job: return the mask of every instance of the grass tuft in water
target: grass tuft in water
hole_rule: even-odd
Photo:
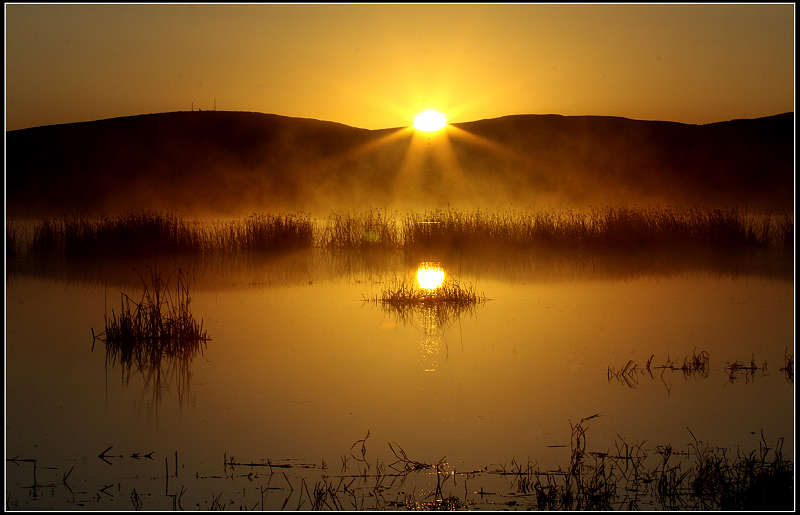
[[[362,300],[379,306],[385,311],[395,316],[399,322],[406,324],[411,323],[415,316],[421,316],[427,325],[438,327],[446,327],[451,321],[459,319],[462,315],[471,313],[479,305],[488,300],[484,294],[476,290],[474,286],[460,282],[449,277],[438,287],[434,289],[425,289],[417,287],[415,282],[403,280],[384,287],[381,293],[370,297],[365,295]]]
[[[665,371],[679,371],[686,378],[697,376],[708,379],[710,370],[710,354],[704,350],[699,351],[694,350],[690,356],[686,356],[681,364],[673,361],[668,356],[665,362],[657,365],[654,361],[656,355],[652,354],[642,366],[633,360],[629,360],[620,368],[608,367],[607,371],[609,383],[613,379],[631,388],[635,388],[638,384],[640,376],[646,375],[653,379],[653,370],[661,370],[661,377],[663,381]]]
[[[760,372],[765,375],[767,371],[767,365],[766,360],[759,365],[753,356],[749,362],[735,361],[726,363],[725,369],[728,373],[728,378],[731,383],[733,383],[738,379],[740,374],[744,375],[746,382],[752,381],[755,378],[756,372]]]
[[[106,364],[119,362],[123,367],[123,377],[134,367],[144,373],[154,373],[160,378],[161,365],[164,359],[178,367],[178,371],[184,377],[188,372],[188,364],[197,353],[202,351],[209,338],[203,327],[203,322],[195,319],[190,310],[191,299],[187,282],[179,270],[174,288],[157,271],[153,271],[148,280],[142,279],[144,292],[138,302],[124,293],[120,293],[120,309],[105,314],[105,331],[95,337],[106,344]]]
[[[413,282],[401,281],[386,287],[377,296],[367,297],[364,300],[391,306],[400,309],[418,307],[457,306],[469,306],[482,303],[487,300],[484,294],[479,292],[471,285],[462,283],[454,279],[447,279],[438,287],[434,289],[425,289],[417,287]]]
[[[736,457],[731,459],[725,450],[710,446],[697,439],[690,431],[693,441],[690,445],[690,454],[695,455],[695,463],[690,471],[691,479],[688,483],[694,496],[699,502],[699,509],[744,510],[778,510],[791,509],[793,502],[794,471],[792,462],[784,459],[782,451],[783,447],[783,438],[779,439],[774,447],[769,447],[762,430],[758,450],[746,454],[738,450]]]
[[[789,382],[793,383],[793,367],[793,354],[788,352],[788,349],[785,349],[784,354],[784,365],[779,371],[783,372],[785,379]]]

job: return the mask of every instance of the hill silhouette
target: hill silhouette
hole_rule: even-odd
[[[390,137],[397,129],[369,130],[323,121],[258,113],[210,111],[163,113],[7,131],[7,209],[10,217],[64,214],[109,214],[132,209],[161,209],[210,214],[240,214],[257,210],[303,209],[311,212],[372,207],[503,206],[612,204],[619,205],[657,203],[790,209],[793,201],[793,113],[701,125],[592,116],[519,115],[455,124],[448,140],[418,136],[410,148],[411,130]]]

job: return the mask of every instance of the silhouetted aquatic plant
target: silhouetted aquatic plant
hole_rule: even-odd
[[[728,373],[728,378],[731,383],[735,382],[742,374],[745,378],[747,383],[755,378],[756,372],[760,371],[762,374],[766,374],[767,370],[767,364],[764,360],[760,365],[756,363],[754,355],[749,362],[743,362],[736,360],[735,361],[726,363],[725,369]]]
[[[161,386],[164,376],[178,376],[179,399],[188,386],[190,373],[189,366],[195,355],[202,352],[209,339],[201,321],[195,319],[190,310],[191,299],[187,282],[182,273],[178,272],[174,288],[157,271],[153,271],[147,280],[142,278],[143,292],[139,302],[124,293],[120,293],[120,310],[104,314],[105,330],[94,337],[104,342],[106,351],[106,364],[112,366],[118,363],[122,366],[123,380],[127,382],[133,369],[143,374],[147,383],[152,386],[156,401],[160,399]]]
[[[386,287],[378,295],[364,298],[369,301],[389,305],[401,309],[408,307],[429,307],[438,305],[465,306],[482,303],[487,300],[484,294],[480,293],[471,285],[460,282],[454,279],[445,279],[441,285],[433,289],[426,289],[415,286],[413,282],[400,281]]]
[[[710,358],[708,352],[704,351],[693,351],[692,355],[684,358],[682,364],[679,365],[668,357],[666,362],[661,365],[652,365],[652,368],[675,371],[680,371],[686,378],[694,375],[698,375],[702,377],[708,377],[709,373],[709,364]]]
[[[364,296],[362,300],[379,306],[386,311],[393,314],[401,323],[410,323],[415,316],[422,315],[426,320],[435,321],[438,326],[442,327],[447,325],[450,321],[473,311],[475,307],[488,300],[484,294],[477,291],[473,285],[463,283],[452,278],[444,279],[440,286],[434,289],[424,289],[419,287],[412,281],[398,281],[385,287],[379,294],[372,296]]]
[[[435,468],[436,465],[428,464],[415,459],[409,458],[405,450],[398,444],[390,441],[388,444],[390,451],[397,460],[390,464],[389,467],[397,471],[406,473],[415,471]],[[444,461],[443,457],[437,465],[441,465]]]
[[[183,352],[186,344],[207,341],[207,336],[201,321],[194,320],[189,308],[191,299],[187,282],[182,273],[178,272],[174,290],[170,290],[169,281],[164,279],[159,272],[153,271],[148,281],[143,279],[143,291],[141,299],[137,302],[125,293],[121,293],[119,312],[112,308],[110,316],[106,313],[105,318],[105,331],[97,337],[109,344],[118,346],[122,349],[134,351],[152,346],[169,355],[177,355]]]
[[[785,349],[784,356],[784,366],[778,371],[784,372],[784,376],[788,382],[793,382],[793,354],[788,352],[788,349]]]
[[[512,485],[522,495],[535,494],[530,501],[530,508],[555,510],[640,509],[643,504],[654,505],[656,509],[747,510],[790,510],[793,504],[793,463],[782,456],[783,439],[779,439],[774,448],[768,446],[763,430],[758,450],[747,453],[738,451],[734,457],[725,449],[704,444],[689,430],[692,440],[687,450],[681,452],[670,445],[657,445],[653,454],[647,452],[643,443],[630,443],[618,434],[614,451],[587,451],[587,423],[599,415],[593,415],[571,425],[570,456],[567,467],[541,472],[538,466],[529,461],[526,466],[513,463],[509,471],[505,467],[495,473],[514,477]]]
[[[655,370],[661,370],[661,377],[663,381],[664,371],[680,371],[684,377],[688,378],[696,375],[705,378],[709,376],[709,367],[710,357],[708,352],[703,350],[699,351],[694,350],[690,356],[686,356],[680,364],[674,362],[668,357],[664,363],[658,364],[654,363],[655,355],[651,355],[645,364],[641,366],[633,360],[629,360],[620,368],[608,367],[608,378],[609,382],[614,379],[627,386],[633,388],[639,384],[639,377],[646,375],[653,379]]]
[[[699,440],[689,431],[693,441],[690,445],[691,454],[695,458],[689,483],[692,495],[700,509],[744,510],[782,510],[791,509],[794,500],[793,495],[794,478],[793,463],[783,457],[783,438],[778,439],[775,447],[769,447],[762,429],[758,450],[747,453],[737,450],[736,458],[730,458],[727,450],[711,446]]]

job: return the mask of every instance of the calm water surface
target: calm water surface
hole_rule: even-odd
[[[627,278],[562,274],[527,280],[467,267],[445,271],[482,291],[491,299],[467,313],[442,322],[422,311],[404,319],[362,300],[397,278],[416,275],[414,264],[393,261],[380,269],[322,273],[311,262],[288,272],[277,264],[265,272],[198,276],[192,284],[192,311],[212,337],[203,352],[182,363],[164,363],[159,382],[154,371],[132,371],[126,380],[119,364],[108,364],[102,341],[92,345],[91,328],[102,332],[104,309],[118,306],[120,290],[137,294],[136,286],[115,280],[16,274],[7,279],[6,456],[37,459],[36,489],[31,462],[5,463],[8,506],[35,509],[132,509],[131,491],[136,488],[146,509],[170,509],[173,501],[164,494],[165,456],[172,475],[178,451],[178,470],[167,486],[169,494],[186,487],[183,508],[206,508],[219,492],[237,508],[258,503],[266,469],[255,469],[258,479],[202,479],[223,474],[224,456],[239,462],[289,463],[287,479],[302,478],[302,463],[339,472],[353,442],[366,436],[367,459],[391,461],[387,442],[398,442],[410,456],[431,463],[443,457],[459,471],[530,459],[547,468],[567,462],[569,438],[570,423],[599,412],[587,435],[590,450],[609,450],[618,434],[630,440],[684,447],[690,439],[687,427],[699,438],[719,446],[755,448],[762,430],[770,442],[785,436],[784,452],[793,457],[794,384],[781,371],[785,350],[793,354],[793,284],[790,278],[720,274],[711,272],[649,273]],[[641,368],[652,354],[655,363],[678,362],[700,350],[709,353],[709,374],[686,377],[678,371],[635,374],[636,384],[628,386],[608,374],[633,359]],[[725,363],[752,360],[767,369],[729,377]],[[265,507],[280,508],[286,495],[274,492]],[[96,456],[110,445],[108,453],[110,466]],[[61,479],[72,468],[66,489]],[[131,457],[152,452],[153,459]]]

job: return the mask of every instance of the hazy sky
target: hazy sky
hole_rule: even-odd
[[[277,5],[6,5],[6,129],[156,112],[187,110],[192,105],[223,110],[241,110],[325,119],[370,129],[409,125],[415,113],[432,106],[446,113],[451,121],[466,121],[512,114],[610,115],[700,123],[774,114],[794,110],[794,5]]]

